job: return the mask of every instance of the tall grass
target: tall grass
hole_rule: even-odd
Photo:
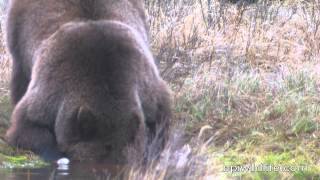
[[[204,168],[206,173],[200,173],[202,178],[208,177],[231,178],[240,177],[258,179],[274,178],[278,179],[293,178],[318,178],[320,173],[319,128],[319,86],[320,34],[319,29],[320,21],[320,1],[316,0],[308,1],[272,1],[262,0],[251,4],[246,1],[239,1],[234,4],[222,0],[218,1],[203,0],[195,1],[172,0],[170,1],[148,1],[146,6],[150,17],[151,39],[153,51],[160,64],[162,75],[170,84],[175,93],[175,107],[176,113],[175,122],[182,123],[187,135],[193,140],[186,144],[192,147],[188,162],[192,163],[194,159],[203,157],[204,161],[180,175],[184,178],[197,175],[188,172],[203,172]],[[307,171],[278,172],[222,173],[224,166],[252,164],[260,164],[265,163],[277,165],[297,165],[306,164],[310,167]],[[167,170],[164,179],[169,178],[172,174]],[[196,138],[200,133],[203,137],[201,141]],[[198,143],[206,144],[204,148]],[[191,166],[186,162],[185,167]]]
[[[149,167],[145,173],[135,169],[128,172],[129,179],[236,179],[241,177],[245,179],[287,179],[320,178],[320,132],[319,128],[320,120],[319,76],[320,72],[320,0],[305,1],[291,0],[260,0],[255,3],[243,0],[232,4],[225,0],[146,0],[146,10],[149,18],[150,32],[150,41],[162,75],[172,88],[175,96],[174,121],[175,127],[168,145],[160,160]],[[227,167],[248,164],[267,164],[287,166],[307,166],[308,170],[301,170],[286,172],[248,172],[230,173],[222,171]],[[4,49],[0,45],[2,54],[0,61],[0,88],[7,90],[10,65]]]
[[[5,21],[5,9],[7,2],[5,1],[0,1],[0,27],[1,25],[0,32],[0,90],[2,87],[2,91],[4,90],[3,88],[7,87],[10,75],[10,70],[11,64],[9,60],[9,57],[6,50],[5,45],[4,31]]]
[[[9,57],[6,50],[3,30],[4,28],[4,23],[5,15],[4,11],[5,11],[4,5],[4,1],[0,1],[0,26],[1,24],[0,33],[0,137],[2,138],[6,129],[8,126],[9,122],[9,118],[12,110],[9,99],[9,91],[8,89],[10,76],[11,62],[9,61]],[[4,149],[2,147],[3,142],[1,143],[0,144],[1,148],[0,149]]]

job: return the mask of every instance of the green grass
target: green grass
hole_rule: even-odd
[[[229,150],[220,159],[221,163],[225,166],[227,170],[231,171],[231,167],[238,167],[239,169],[234,169],[233,168],[234,172],[225,172],[230,176],[237,177],[241,177],[247,179],[266,179],[297,178],[304,178],[306,179],[319,177],[319,167],[314,164],[310,158],[304,154],[295,151],[273,152],[258,151],[254,153],[233,151]],[[251,169],[246,169],[251,166]],[[273,169],[277,167],[279,169]],[[286,168],[281,170],[280,168]],[[243,169],[240,169],[242,167]]]
[[[0,137],[3,137],[4,134],[6,129],[8,128],[10,116],[11,116],[12,108],[9,97],[9,95],[4,93],[1,94],[1,91],[0,93]]]
[[[24,155],[16,156],[8,156],[2,155],[2,162],[0,167],[5,169],[22,168],[37,168],[47,166],[50,164],[46,163],[42,160],[37,157],[34,156],[28,157]]]
[[[262,171],[256,172],[246,172],[226,173],[227,177],[231,178],[258,179],[288,179],[318,178],[320,174],[319,122],[320,112],[320,106],[316,81],[316,77],[311,74],[300,71],[288,75],[279,80],[276,87],[272,86],[269,81],[263,81],[263,74],[243,73],[238,73],[233,77],[231,81],[226,81],[218,86],[225,88],[217,88],[216,84],[205,85],[203,88],[195,87],[193,83],[178,100],[178,112],[187,114],[192,119],[187,129],[189,131],[198,132],[201,126],[208,124],[212,126],[211,134],[216,141],[207,150],[207,154],[220,154],[219,158],[213,157],[212,161],[225,167],[232,166],[259,165],[263,164],[284,167],[306,167],[308,168],[285,172],[279,171],[266,172]]]
[[[6,91],[0,91],[0,168],[2,169],[23,168],[34,168],[41,167],[49,165],[46,163],[38,157],[34,155],[30,152],[27,152],[16,149],[9,146],[4,142],[4,135],[10,123],[9,122],[12,111],[12,106],[10,100],[9,93]],[[6,85],[1,86],[6,89],[8,89]]]
[[[247,6],[224,4],[220,1],[213,1],[208,5],[208,0],[185,2],[181,0],[173,1],[152,1],[148,1],[147,9],[150,19],[151,44],[155,56],[160,62],[162,75],[171,86],[175,97],[174,121],[183,125],[184,129],[190,140],[189,144],[192,152],[187,166],[193,167],[183,174],[193,180],[194,175],[206,168],[206,175],[228,179],[252,179],[256,180],[273,179],[320,179],[320,97],[319,46],[320,36],[318,28],[320,24],[320,9],[316,1],[266,1],[260,0],[258,4]],[[267,164],[281,166],[308,166],[307,170],[289,171],[228,173],[222,172],[224,166],[251,165]],[[8,120],[11,112],[8,95],[0,95],[0,118]],[[26,152],[17,153],[14,149],[0,147],[0,152],[11,156],[22,155]],[[26,158],[3,158],[11,163],[24,164],[30,160],[27,155]],[[150,177],[165,178],[165,170],[158,175],[158,169],[150,169]],[[197,137],[202,129],[206,129],[201,138]],[[169,169],[176,170],[169,165]]]

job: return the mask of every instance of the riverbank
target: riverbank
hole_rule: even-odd
[[[171,177],[198,179],[212,178],[225,179],[315,179],[320,178],[320,33],[320,5],[315,1],[260,1],[255,4],[231,4],[220,1],[190,1],[186,3],[181,0],[175,1],[149,1],[146,7],[149,16],[152,49],[160,67],[162,75],[172,88],[175,101],[174,106],[174,122],[180,128],[174,131],[169,145],[176,145],[175,135],[183,134],[189,140],[175,152],[171,152],[169,146],[160,163],[151,168],[143,178],[148,179],[167,179]],[[2,139],[12,110],[9,101],[8,83],[10,66],[8,55],[3,48],[1,52],[0,71],[0,117],[1,123],[0,136]],[[0,158],[4,162],[38,162],[36,156],[23,152],[8,148],[0,141],[0,152],[9,156],[18,154],[18,159]],[[131,171],[128,177],[141,179],[140,171]]]

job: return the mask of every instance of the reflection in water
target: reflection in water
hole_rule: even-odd
[[[16,169],[10,170],[4,169],[0,169],[0,180],[76,180],[97,180],[120,179],[125,179],[123,180],[132,179],[136,180],[145,179],[200,179],[197,177],[205,177],[207,166],[206,161],[208,157],[204,153],[192,154],[191,147],[183,133],[177,128],[170,135],[167,146],[161,155],[159,161],[153,162],[152,161],[145,166],[139,166],[139,164],[131,166],[124,166],[109,164],[101,164],[90,162],[83,163],[75,162],[69,163],[63,160],[58,167],[58,165],[54,165],[39,169]],[[203,147],[199,141],[199,137],[194,140],[190,140],[191,144],[193,141],[198,142],[193,144],[197,145],[200,153]]]
[[[84,163],[74,163],[70,165],[55,166],[53,165],[45,168],[37,169],[26,169],[0,170],[0,179],[7,180],[53,180],[92,180],[90,179],[97,180],[104,180],[116,178],[121,178],[119,174],[123,174],[120,172],[124,171],[124,167],[116,166],[112,165],[108,165]]]

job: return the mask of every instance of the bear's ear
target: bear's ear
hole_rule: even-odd
[[[91,111],[86,107],[85,106],[81,106],[78,111],[77,118],[77,119],[79,123],[82,122],[91,121],[95,118]]]
[[[81,106],[78,111],[77,118],[78,129],[81,137],[84,140],[89,140],[97,135],[98,122],[97,119],[91,111],[87,107],[83,106]]]

